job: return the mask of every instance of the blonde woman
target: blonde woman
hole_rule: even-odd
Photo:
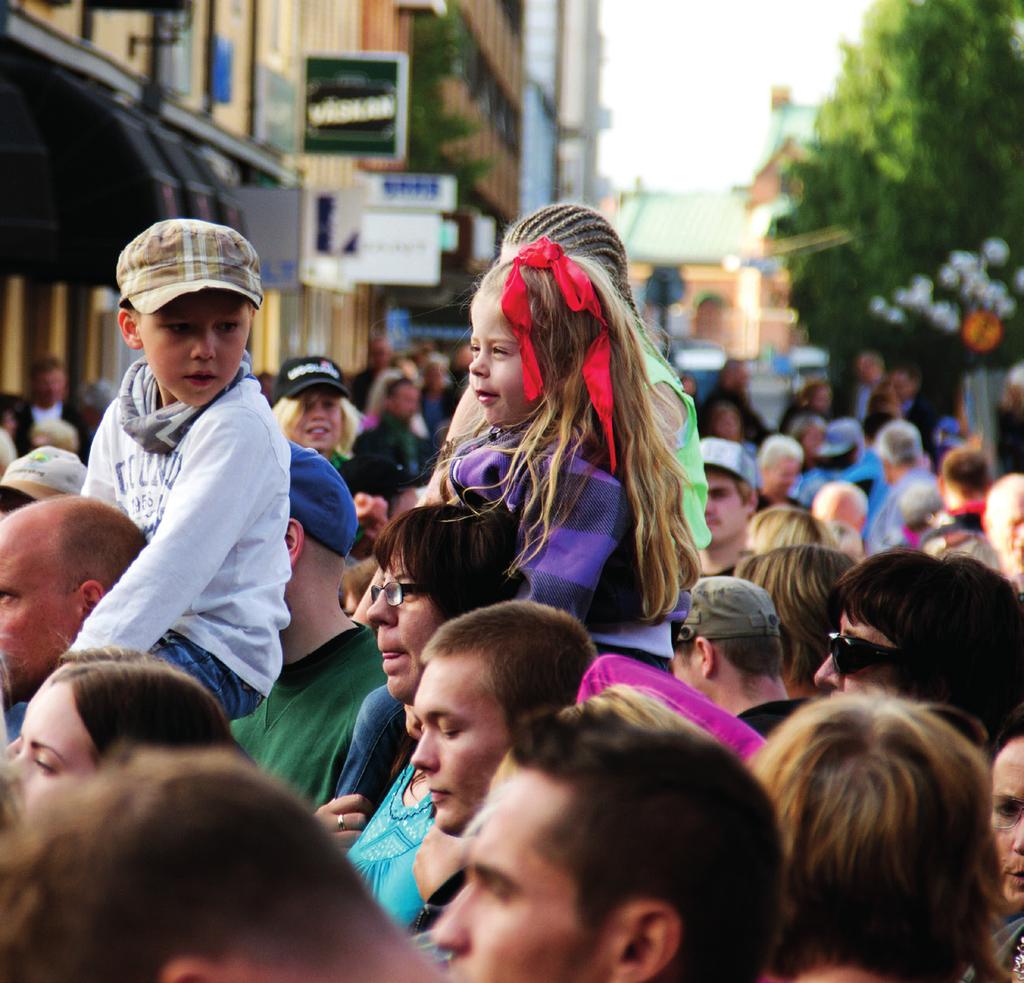
[[[826,525],[803,509],[789,506],[773,506],[754,515],[748,527],[748,547],[752,553],[757,554],[781,547],[810,544],[835,548],[837,542]]]
[[[828,607],[829,595],[840,576],[854,565],[852,558],[837,550],[822,546],[805,544],[774,549],[764,553],[743,558],[736,567],[736,575],[765,589],[772,598],[781,622],[784,685],[790,698],[811,697],[818,695],[813,679],[827,649],[829,632],[836,630]]]
[[[352,456],[353,445],[362,425],[362,417],[351,402],[340,368],[331,360],[317,355],[288,360],[282,365],[274,387],[273,413],[286,438],[304,447],[310,448],[327,457],[336,468]]]

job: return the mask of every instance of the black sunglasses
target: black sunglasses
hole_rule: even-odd
[[[876,664],[900,661],[902,654],[899,649],[884,647],[854,636],[837,633],[829,633],[829,652],[835,673],[839,675],[847,675]]]

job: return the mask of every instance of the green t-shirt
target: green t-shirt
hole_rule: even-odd
[[[231,728],[236,741],[263,769],[281,778],[318,807],[332,798],[349,746],[357,715],[366,694],[386,682],[381,657],[371,630],[363,625],[341,633],[298,662],[286,664],[268,696],[251,716],[232,721]]]
[[[686,415],[686,423],[676,438],[676,455],[688,478],[688,483],[684,490],[683,502],[684,512],[697,548],[704,549],[710,544],[711,536],[705,520],[705,511],[708,489],[701,453],[695,406],[692,399],[684,390],[678,375],[653,347],[646,335],[642,335],[642,344],[648,380],[652,386],[662,383],[668,384],[684,404]]]

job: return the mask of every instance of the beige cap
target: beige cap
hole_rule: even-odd
[[[88,471],[76,454],[51,446],[45,446],[35,450],[11,463],[0,479],[0,487],[11,488],[35,499],[42,499],[64,495],[80,495]]]
[[[182,295],[205,289],[222,289],[242,294],[258,308],[263,300],[259,258],[248,240],[232,228],[194,219],[171,219],[156,223],[140,234],[122,250],[117,263],[117,280],[122,296],[139,313],[150,314]]]
[[[699,635],[713,640],[718,639],[780,635],[780,622],[770,595],[761,587],[742,579],[728,576],[700,578],[691,592],[691,610],[680,632],[680,638],[689,641]]]

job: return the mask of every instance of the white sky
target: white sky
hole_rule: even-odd
[[[818,104],[832,89],[841,66],[840,40],[859,42],[864,14],[873,0],[601,0],[601,27],[605,45],[601,103],[611,111],[611,129],[602,134],[599,145],[599,169],[617,191],[632,188],[639,177],[647,190],[722,190],[751,181],[767,133],[772,85],[790,86],[795,103]]]

